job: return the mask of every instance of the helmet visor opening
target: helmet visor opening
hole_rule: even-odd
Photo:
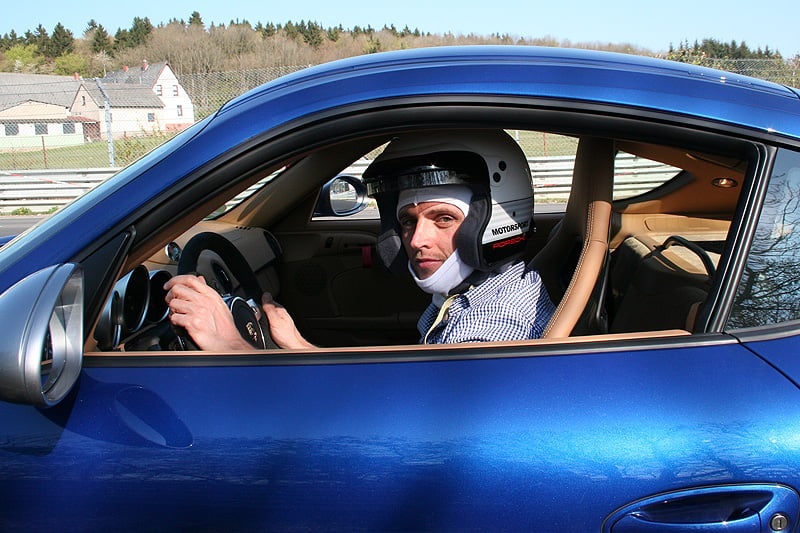
[[[452,184],[459,185],[488,184],[488,168],[483,158],[474,152],[462,151],[447,151],[420,155],[382,160],[378,159],[369,166],[363,176],[369,196],[408,189]]]

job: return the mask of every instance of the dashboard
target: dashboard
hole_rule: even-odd
[[[144,263],[136,266],[117,281],[106,302],[94,331],[93,338],[98,351],[180,350],[185,347],[168,319],[169,310],[165,300],[166,294],[164,286],[170,278],[180,273],[191,273],[203,276],[207,283],[224,298],[237,297],[246,298],[241,282],[221,255],[210,249],[204,249],[198,254],[193,272],[179,272],[179,264],[183,251],[193,238],[211,233],[225,238],[245,260],[247,266],[253,273],[260,289],[276,294],[280,288],[275,267],[281,255],[281,249],[276,239],[265,229],[231,225],[213,221],[204,221],[168,244]]]

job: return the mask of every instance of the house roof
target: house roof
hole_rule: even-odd
[[[103,89],[108,97],[111,108],[163,108],[164,105],[160,98],[148,86],[137,84],[108,84],[105,80],[101,80]],[[100,90],[94,81],[86,81],[83,86],[98,106],[102,108],[104,105],[104,99]]]
[[[71,105],[76,92],[81,82],[70,76],[42,75],[33,74],[5,73],[0,72],[0,111],[31,101],[61,106],[68,109]]]
[[[167,65],[166,62],[150,64],[146,61],[143,61],[141,66],[132,68],[127,67],[121,70],[111,72],[106,74],[103,79],[104,84],[108,85],[113,84],[132,84],[145,85],[151,88],[155,85],[162,72]]]
[[[96,104],[102,108],[105,102],[94,80],[83,80],[70,76],[9,73],[0,73],[0,111],[29,102],[36,102],[60,106],[66,109],[70,108],[81,85],[86,89]],[[163,108],[164,104],[152,90],[152,86],[136,83],[109,83],[104,77],[101,81],[112,108]]]

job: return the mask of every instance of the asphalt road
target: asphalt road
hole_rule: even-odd
[[[40,215],[38,216],[0,216],[0,237],[11,236],[16,235],[24,231],[33,225],[46,218],[46,215]]]

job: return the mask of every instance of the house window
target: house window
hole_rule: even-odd
[[[35,127],[35,134],[38,135],[46,135],[48,132],[48,128],[46,123],[36,123],[34,127]]]
[[[5,135],[8,136],[15,136],[19,134],[19,125],[17,124],[5,124]]]
[[[74,134],[76,130],[75,128],[75,124],[73,123],[63,123],[62,126],[64,135],[65,134]]]
[[[84,96],[80,97],[82,98],[82,106],[86,106],[86,97]]]
[[[162,85],[156,85],[155,88],[155,94],[158,96],[162,96],[163,92],[162,87]]]
[[[148,122],[155,122],[155,113],[149,113],[148,112],[147,117]]]
[[[182,105],[177,105],[177,115],[178,117],[182,117],[183,116],[183,112]]]
[[[173,85],[172,95],[174,96],[178,96],[179,94],[179,92],[178,85]]]

